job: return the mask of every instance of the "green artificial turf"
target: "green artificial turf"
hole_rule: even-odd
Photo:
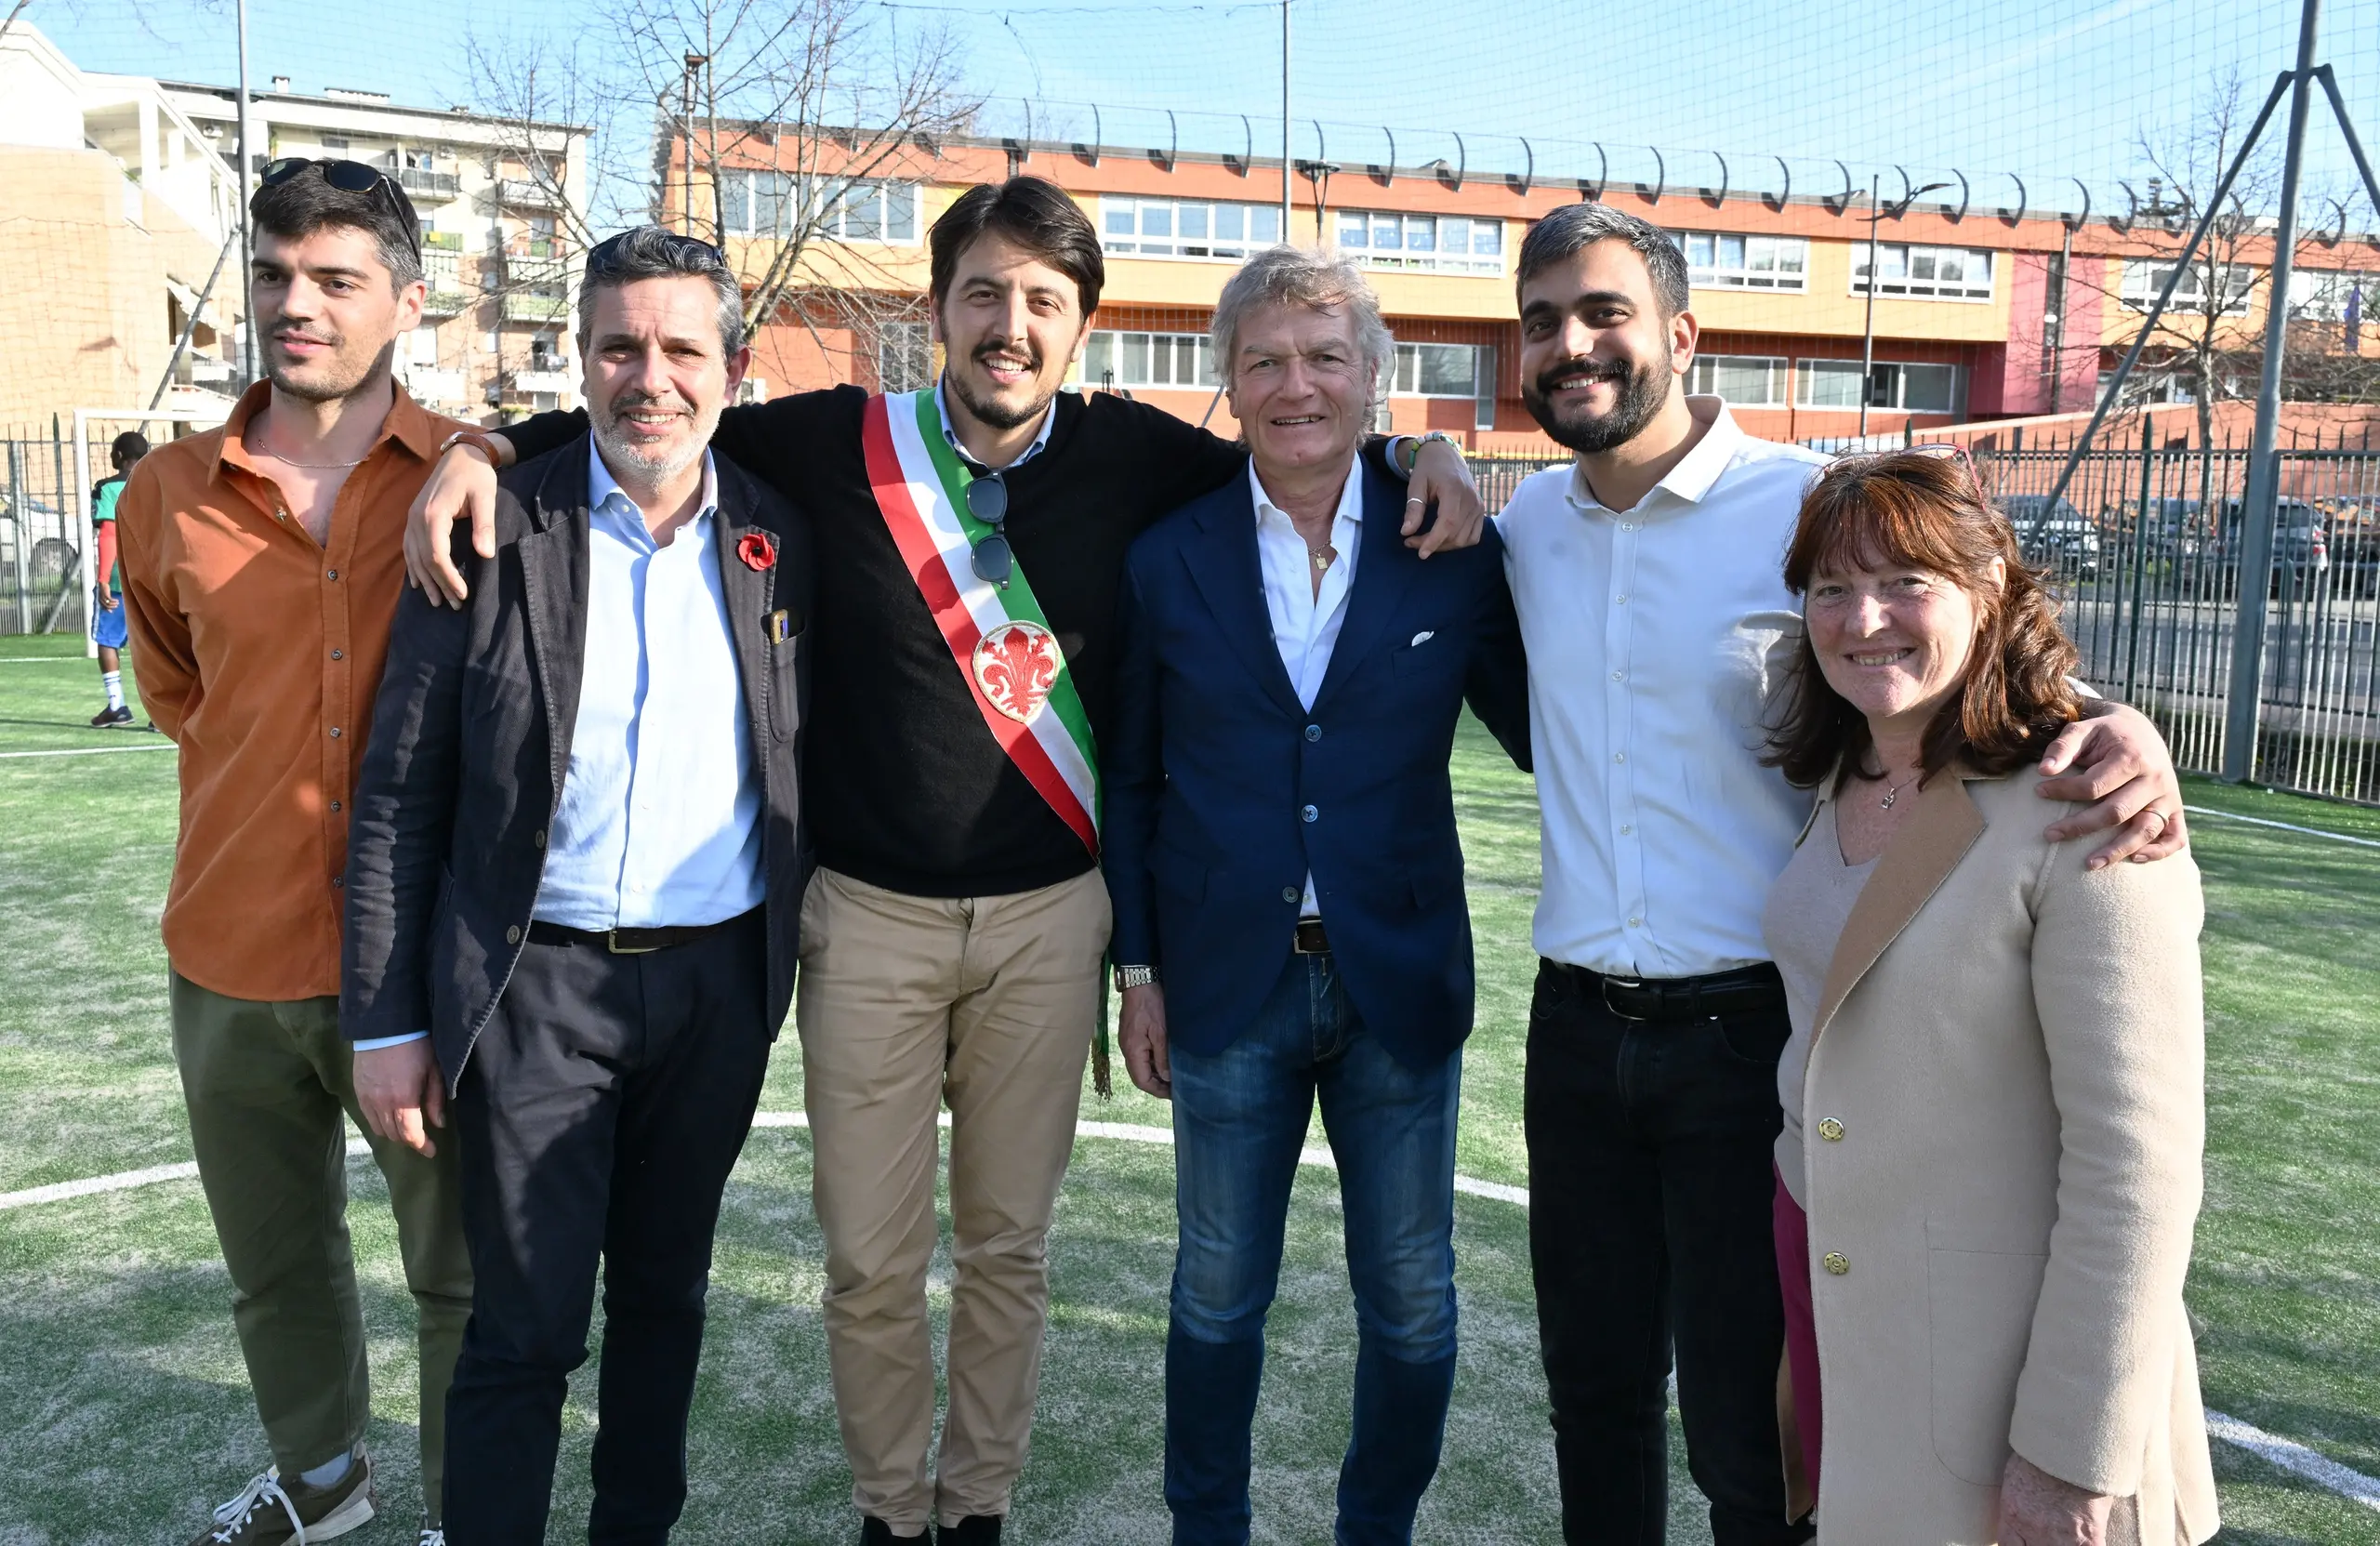
[[[2190,1288],[2209,1405],[2373,1475],[2380,1469],[2380,852],[2207,817],[2193,827],[2208,893],[2209,1193]],[[180,1540],[263,1460],[226,1307],[229,1291],[195,1183],[172,1183],[0,1213],[0,1546]],[[163,750],[0,760],[0,1192],[186,1159],[188,1142],[166,1038],[164,959],[155,933],[175,838],[175,753]],[[1171,1237],[1170,1153],[1163,1146],[1084,1138],[1053,1232],[1051,1338],[1032,1460],[1016,1497],[1014,1539],[1093,1545],[1167,1539],[1158,1479],[1164,1311]],[[728,1194],[693,1443],[694,1492],[680,1539],[843,1542],[854,1537],[817,1324],[819,1244],[808,1200],[807,1133],[782,1127],[755,1132]],[[1444,1468],[1426,1502],[1418,1539],[1532,1544],[1559,1539],[1521,1209],[1467,1196],[1457,1202],[1463,1352]],[[1456,771],[1479,960],[1479,1024],[1466,1060],[1460,1169],[1474,1178],[1526,1186],[1520,1084],[1538,861],[1533,789],[1474,725],[1465,724]],[[1327,1540],[1330,1489],[1345,1431],[1354,1336],[1331,1174],[1307,1169],[1299,1181],[1258,1435],[1258,1539],[1301,1544]],[[362,1160],[350,1169],[376,1387],[374,1448],[389,1518],[353,1539],[399,1541],[415,1508],[409,1317],[377,1174]],[[151,737],[84,727],[99,702],[96,672],[67,640],[0,640],[0,752],[132,747]],[[2380,1542],[2380,1514],[2217,1444],[2228,1543]],[[2192,804],[2380,840],[2380,813],[2192,781]],[[592,1368],[575,1385],[551,1539],[582,1534]],[[1709,1540],[1673,1432],[1673,1540]],[[1164,1104],[1123,1088],[1087,1117],[1164,1128]],[[789,1037],[771,1072],[763,1109],[800,1111],[800,1068]],[[935,1315],[946,1309],[947,1254],[934,1265]]]

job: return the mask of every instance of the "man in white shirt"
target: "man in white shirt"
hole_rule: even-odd
[[[1780,984],[1761,941],[1760,910],[1808,814],[1811,799],[1762,761],[1769,701],[1801,638],[1800,611],[1781,580],[1782,558],[1818,454],[1746,437],[1717,398],[1687,398],[1681,385],[1698,337],[1683,256],[1658,227],[1598,204],[1562,208],[1534,227],[1520,252],[1521,380],[1532,416],[1578,459],[1524,482],[1498,520],[1529,659],[1530,733],[1542,815],[1543,885],[1533,933],[1541,962],[1532,1010],[1526,1092],[1533,1263],[1568,1542],[1658,1543],[1667,1513],[1666,1385],[1673,1352],[1691,1473],[1710,1502],[1716,1546],[1765,1546],[1810,1539],[1809,1522],[1788,1523],[1775,1404],[1783,1326],[1771,1232],[1772,1143],[1780,1124],[1776,1064],[1790,1032]],[[2122,825],[2103,857],[2161,858],[2183,844],[2179,790],[2157,734],[2138,714],[2109,706],[2051,748],[2045,797],[2099,801],[2051,830],[2060,837]]]
[[[1114,955],[1126,985],[1118,1041],[1134,1084],[1173,1102],[1180,1234],[1168,1341],[1165,1486],[1176,1546],[1243,1546],[1250,1539],[1250,1434],[1292,1176],[1317,1099],[1337,1162],[1359,1329],[1351,1440],[1339,1480],[1335,1538],[1342,1546],[1404,1546],[1438,1459],[1456,1354],[1451,1203],[1461,1045],[1472,1024],[1473,967],[1448,763],[1463,701],[1515,746],[1527,715],[1516,628],[1493,540],[1423,561],[1399,540],[1404,489],[1356,459],[1392,345],[1368,285],[1344,259],[1276,247],[1252,259],[1223,289],[1213,327],[1214,352],[1253,456],[1249,476],[1175,510],[1133,543],[1122,578],[1115,734],[1104,747],[1104,873],[1114,905]]]

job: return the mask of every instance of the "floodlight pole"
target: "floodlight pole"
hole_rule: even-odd
[[[1282,61],[1281,122],[1283,152],[1281,168],[1280,238],[1283,243],[1290,242],[1291,208],[1291,158],[1290,142],[1291,103],[1291,40],[1290,0],[1282,0]]]
[[[253,268],[252,231],[247,205],[252,165],[246,0],[237,0],[238,83],[236,111],[237,169],[234,180],[241,257],[240,288],[243,298],[240,308],[241,380],[244,389],[256,378],[256,349],[248,287]]]
[[[1864,439],[1868,429],[1870,382],[1872,377],[1875,302],[1878,284],[1878,233],[1881,218],[1879,205],[1880,174],[1871,174],[1869,223],[1871,227],[1868,254],[1865,316],[1858,434]]]
[[[2306,135],[2316,68],[2314,59],[2320,0],[2304,0],[2268,291],[2265,347],[2246,484],[2241,510],[2238,590],[2226,717],[2223,777],[2228,782],[2245,782],[2255,765],[2268,596],[2272,568],[2279,478],[2276,444],[2288,315],[2288,288],[2293,261]]]

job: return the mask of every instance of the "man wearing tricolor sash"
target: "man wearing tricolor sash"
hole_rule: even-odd
[[[1088,335],[1104,275],[1098,235],[1074,201],[1049,181],[1023,177],[963,192],[932,230],[931,300],[947,366],[932,391],[874,396],[850,386],[726,411],[714,444],[808,511],[816,538],[812,707],[803,786],[820,864],[804,908],[797,1014],[814,1153],[813,1196],[827,1248],[824,1323],[863,1540],[996,1541],[1027,1452],[1047,1304],[1046,1235],[1073,1139],[1085,1060],[1098,1034],[1111,914],[1099,863],[1099,733],[1111,716],[1118,577],[1130,542],[1172,507],[1248,476],[1245,451],[1148,404],[1059,390]],[[1400,482],[1414,463],[1402,535],[1423,554],[1478,541],[1479,502],[1452,447],[1373,441],[1364,453],[1380,475]],[[492,474],[478,450],[461,448],[443,466],[406,535],[416,582],[456,600],[466,588],[447,558],[446,529],[468,508],[476,541]],[[954,1276],[950,1296],[947,1412],[934,1453],[935,1383],[925,1289],[935,1237],[936,1117],[948,1106]],[[506,430],[496,455],[535,455],[576,432],[575,416],[549,415]]]

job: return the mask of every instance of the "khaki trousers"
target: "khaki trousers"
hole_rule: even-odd
[[[1046,1235],[1073,1142],[1085,1063],[1103,999],[1100,974],[1112,922],[1108,896],[1097,872],[1026,893],[967,899],[909,897],[821,869],[805,895],[797,1020],[814,1157],[813,1195],[827,1249],[824,1313],[838,1411],[859,1510],[904,1531],[975,1515],[1002,1515],[1026,1457],[1047,1308]],[[949,1398],[937,1464],[928,1471],[935,1397],[926,1282],[936,1236],[937,1111],[945,1101],[952,1116],[949,1190],[955,1244],[947,1357]]]
[[[337,998],[259,1003],[218,995],[175,973],[171,979],[171,1028],[202,1184],[234,1288],[232,1312],[253,1393],[275,1460],[284,1477],[325,1463],[363,1441],[370,1414],[364,1334],[347,1223],[346,1116],[364,1127],[353,1095],[350,1048],[338,1029]],[[453,1126],[430,1130],[439,1153],[432,1158],[373,1136],[372,1152],[388,1183],[407,1286],[416,1303],[420,1391],[418,1431],[424,1509],[433,1523],[442,1517],[445,1397],[469,1311],[472,1281],[460,1220],[458,1150]]]

